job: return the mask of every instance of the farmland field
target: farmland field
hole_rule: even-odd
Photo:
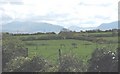
[[[85,35],[85,36],[87,35],[92,36],[94,37],[94,35],[102,35],[104,36],[102,38],[101,36],[95,37],[97,39],[102,39],[106,41],[107,41],[107,43],[103,43],[99,44],[100,43],[93,42],[94,40],[94,38],[93,39],[92,41],[84,40],[70,39],[55,39],[43,40],[38,38],[43,37],[48,37],[49,39],[49,36],[59,36],[55,34],[37,35],[27,35],[19,36],[15,36],[13,37],[18,38],[29,39],[24,41],[23,41],[28,49],[30,50],[28,52],[29,56],[29,57],[33,57],[33,55],[38,55],[43,56],[43,57],[48,59],[49,61],[56,62],[58,58],[58,52],[59,54],[58,50],[60,49],[62,53],[62,54],[71,52],[77,55],[82,58],[84,58],[85,62],[86,61],[90,58],[92,53],[93,53],[96,48],[103,49],[112,50],[110,51],[115,51],[118,46],[118,36],[110,36],[106,37],[103,35],[113,35],[112,34],[112,32],[101,32],[96,33],[78,33],[72,34],[77,36],[80,35]],[[28,38],[34,38],[32,39],[28,40],[30,39]],[[88,37],[91,38],[93,37]],[[74,44],[76,45],[73,45]]]
[[[39,55],[44,57],[48,59],[49,61],[56,62],[58,58],[58,51],[60,48],[62,53],[67,53],[71,52],[77,55],[82,58],[84,58],[84,61],[87,61],[91,56],[91,55],[96,48],[101,48],[108,49],[114,51],[115,48],[116,50],[117,46],[118,48],[117,43],[106,44],[102,44],[94,43],[89,41],[79,40],[70,39],[67,39],[63,40],[37,40],[29,41],[25,41],[26,45],[29,50],[29,57],[32,57],[34,55]],[[112,37],[106,37],[103,39],[109,40],[111,39],[112,41]],[[75,46],[71,44],[75,43],[76,45],[76,47],[73,47]],[[63,45],[65,46],[60,46]]]

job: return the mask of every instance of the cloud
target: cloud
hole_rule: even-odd
[[[10,3],[11,4],[22,5],[23,3],[23,1],[21,0],[0,0],[0,4],[5,4]]]
[[[2,17],[2,21],[8,21],[12,19],[12,18],[7,15],[3,14]]]
[[[55,13],[52,13],[52,12],[47,14],[47,15],[44,16],[35,16],[33,15],[33,16],[31,16],[31,18],[27,18],[27,20],[29,20],[29,21],[43,21],[46,20],[46,21],[59,21],[62,20],[64,18],[64,19],[68,17],[70,15],[67,15],[67,14],[55,14]],[[32,18],[32,19],[31,19]]]
[[[112,3],[106,3],[98,4],[94,4],[81,2],[78,4],[81,6],[97,6],[106,7],[111,6]]]
[[[28,21],[46,22],[50,23],[57,24],[67,27],[72,26],[70,25],[85,26],[97,26],[101,24],[101,23],[105,23],[109,22],[116,21],[118,17],[118,0],[21,0],[3,0],[0,2],[2,5],[0,7],[0,11],[1,11],[15,20]]]
[[[105,19],[110,19],[110,17],[106,17],[101,15],[96,15],[94,18],[102,19],[107,20]]]

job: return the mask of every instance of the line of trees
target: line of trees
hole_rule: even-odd
[[[58,34],[60,34],[64,32],[69,33],[94,33],[107,32],[112,32],[116,33],[116,32],[120,31],[120,29],[114,29],[104,30],[104,31],[99,29],[91,30],[82,31],[82,29],[80,32],[72,31],[68,29],[64,29],[64,27]],[[16,34],[10,33],[15,36],[19,36],[32,35],[39,35],[52,34],[57,34],[55,32],[48,32],[44,33],[42,32],[39,32],[35,33],[20,33]]]

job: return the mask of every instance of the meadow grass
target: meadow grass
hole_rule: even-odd
[[[26,41],[24,42],[28,44],[28,43],[32,45],[26,45],[29,50],[29,57],[33,57],[34,55],[38,55],[43,56],[43,57],[48,59],[50,61],[54,63],[57,63],[59,57],[58,53],[59,54],[58,50],[60,49],[63,55],[65,53],[69,53],[71,52],[78,56],[79,57],[83,59],[83,61],[84,61],[86,62],[89,58],[90,60],[91,55],[94,51],[96,48],[100,48],[103,49],[101,48],[108,49],[114,51],[118,46],[117,47],[117,43],[111,44],[101,44],[93,43],[89,41],[78,40],[71,39],[67,39],[63,40],[40,40]],[[75,46],[71,44],[75,43],[76,45],[76,47],[73,47]],[[65,46],[61,46],[61,44],[63,45]]]

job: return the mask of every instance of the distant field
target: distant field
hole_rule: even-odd
[[[52,62],[56,62],[58,58],[58,50],[61,49],[62,53],[62,54],[67,53],[71,52],[70,51],[74,53],[80,57],[83,58],[84,61],[86,61],[90,58],[93,51],[97,48],[103,48],[107,49],[112,50],[117,48],[117,43],[115,44],[98,44],[87,41],[79,40],[68,39],[64,40],[41,40],[37,41],[39,40],[29,41],[25,41],[27,48],[28,46],[29,52],[29,57],[33,57],[33,55],[40,55],[46,58],[50,61]],[[76,45],[76,47],[73,47],[75,46],[71,44],[75,43]],[[61,44],[63,45],[65,46],[61,46]]]
[[[28,40],[26,40],[24,41],[26,45],[26,47],[30,50],[28,51],[29,57],[33,57],[34,55],[38,55],[42,56],[52,62],[57,63],[58,58],[59,54],[58,50],[60,49],[62,53],[62,54],[71,52],[78,56],[79,57],[83,58],[83,59],[85,62],[90,58],[92,53],[93,53],[96,48],[103,49],[112,50],[110,51],[115,51],[118,46],[118,38],[117,36],[113,36],[112,33],[113,32],[98,32],[96,33],[74,33],[73,36],[84,36],[84,37],[88,36],[88,38],[92,38],[93,41],[84,40],[80,39],[82,40],[76,39],[77,40],[73,39],[60,39],[54,40],[54,37],[53,39],[45,40],[38,39],[41,37],[48,37],[49,39],[49,36],[55,36],[55,37],[59,35],[57,34],[52,34],[38,35],[40,34],[36,35],[28,35],[18,36],[13,36],[15,37],[21,38],[23,39],[27,39],[28,37]],[[100,44],[95,42],[94,40],[96,39],[102,39],[108,42],[104,42]],[[30,40],[29,41],[29,38],[34,38]]]

